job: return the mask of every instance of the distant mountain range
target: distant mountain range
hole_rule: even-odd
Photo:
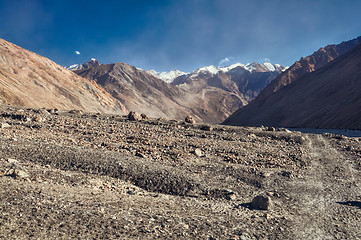
[[[248,105],[239,109],[223,122],[224,124],[235,125],[257,126],[261,125],[283,127],[310,128],[336,128],[361,129],[361,37],[356,39],[336,45],[331,45],[321,49],[309,56],[298,61],[266,87],[258,97]]]
[[[95,60],[89,62],[78,66],[83,66],[73,71],[81,76],[95,81],[99,84],[114,97],[124,104],[127,109],[145,113],[153,117],[160,117],[180,119],[187,115],[192,115],[197,121],[204,122],[219,123],[241,106],[245,105],[257,95],[268,83],[286,69],[279,65],[274,65],[269,63],[237,64],[227,67],[222,67],[218,68],[214,66],[200,68],[191,73],[185,73],[178,70],[172,71],[168,73],[158,73],[154,71],[146,71],[129,65],[125,63],[91,65]]]
[[[0,104],[8,104],[39,108],[77,109],[92,112],[123,114],[133,111],[146,114],[152,117],[161,117],[171,119],[183,119],[189,114],[198,122],[219,123],[250,126],[267,125],[287,127],[299,127],[360,128],[360,79],[360,52],[361,36],[359,38],[336,45],[330,45],[320,49],[313,54],[297,61],[289,68],[269,63],[234,64],[226,67],[205,66],[187,74],[178,70],[167,72],[146,71],[124,63],[102,64],[94,58],[83,64],[77,64],[64,68],[45,58],[6,41],[0,38]]]
[[[192,92],[196,93],[209,86],[213,86],[231,92],[233,92],[243,99],[242,106],[247,105],[249,101],[253,100],[265,86],[266,86],[281,73],[288,68],[278,64],[264,63],[260,64],[258,63],[244,64],[238,63],[225,67],[221,67],[209,66],[197,69],[192,73],[185,75],[179,76],[173,80],[171,84]]]
[[[219,72],[227,73],[232,70],[240,68],[246,70],[251,73],[254,72],[272,72],[276,71],[278,72],[286,70],[288,68],[282,66],[278,64],[273,65],[272,63],[266,63],[260,64],[253,62],[255,63],[244,64],[238,63],[223,67],[216,67],[212,65],[200,68],[191,73],[183,72],[179,70],[175,70],[168,72],[157,72],[154,70],[147,71],[152,75],[159,78],[168,83],[172,83],[175,79],[179,77],[184,78],[189,78],[189,77],[193,78],[197,76],[201,73],[202,74],[208,74],[206,75],[221,73]]]

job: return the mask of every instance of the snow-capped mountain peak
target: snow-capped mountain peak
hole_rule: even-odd
[[[74,64],[67,67],[65,67],[69,70],[75,71],[76,70],[88,68],[95,67],[101,65],[101,64],[97,59],[93,58],[91,58],[90,61],[87,62],[83,64]]]
[[[161,79],[166,82],[169,83],[170,83],[176,78],[183,75],[187,75],[188,73],[183,72],[179,70],[175,70],[168,72],[156,72],[155,70],[151,70],[147,72],[154,76]]]
[[[267,62],[264,62],[263,65],[270,71],[275,71],[276,70],[275,66],[271,63]]]
[[[193,73],[204,73],[217,74],[221,69],[218,68],[213,65],[209,66],[206,66],[198,69]]]
[[[75,64],[71,65],[67,67],[65,67],[69,70],[78,70],[80,65],[81,64]]]
[[[224,72],[227,72],[238,67],[240,67],[245,68],[245,64],[237,63],[231,65],[230,66],[224,67],[220,67],[218,68]]]

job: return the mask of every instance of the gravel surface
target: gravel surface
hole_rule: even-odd
[[[248,128],[214,125],[192,124],[181,121],[161,119],[147,119],[132,121],[126,116],[92,114],[75,111],[62,112],[55,109],[24,109],[7,106],[0,106],[0,239],[154,239],[158,238],[167,239],[357,239],[361,234],[361,202],[360,185],[361,155],[360,138],[331,134],[317,135],[272,128]],[[267,201],[267,210],[257,210],[251,202],[261,194]]]

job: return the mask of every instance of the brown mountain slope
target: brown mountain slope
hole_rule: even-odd
[[[275,65],[268,63],[259,64],[254,62],[245,66],[239,65],[230,69],[226,67],[222,68],[221,67],[217,68],[213,66],[201,68],[190,74],[181,76],[175,79],[171,84],[191,91],[196,92],[209,86],[213,86],[238,95],[242,100],[241,106],[245,106],[249,102],[255,98],[270,82],[286,69],[278,64]],[[213,68],[213,71],[207,71],[207,68]],[[214,69],[218,69],[218,73],[214,73]]]
[[[320,69],[312,73],[307,74],[265,99],[257,99],[245,107],[240,109],[230,116],[224,123],[230,125],[246,125],[250,126],[263,125],[290,127],[319,128],[334,128],[361,129],[361,44],[349,52],[329,63]]]
[[[177,89],[172,87],[164,82],[136,68],[125,63],[117,63],[115,64],[105,64],[95,67],[75,71],[78,75],[95,81],[106,89],[111,95],[119,100],[130,110],[145,113],[154,117],[180,118],[184,118],[189,112],[177,103],[173,98],[178,95]]]
[[[96,83],[80,77],[48,59],[4,40],[0,38],[0,103],[39,108],[43,107],[48,108],[56,108],[64,110],[76,109],[91,112],[116,113],[123,113],[127,110],[120,102],[115,99]]]
[[[317,51],[310,55],[297,61],[290,67],[276,78],[266,87],[263,90],[259,95],[258,98],[263,99],[267,98],[275,92],[287,85],[298,79],[302,76],[307,73],[312,72],[322,67],[331,61],[351,50],[361,43],[361,37],[335,45],[329,45],[323,48],[321,48]]]
[[[145,113],[153,117],[161,117],[177,119],[184,119],[185,116],[190,114],[198,121],[212,123],[219,123],[223,121],[241,106],[245,105],[259,93],[261,89],[279,74],[283,70],[283,66],[274,65],[274,71],[269,70],[265,64],[260,64],[254,63],[249,66],[253,70],[247,70],[240,66],[225,70],[227,68],[218,68],[211,66],[198,69],[191,74],[184,75],[177,78],[170,84],[165,82],[151,72],[142,70],[124,63],[117,63],[92,67],[87,69],[73,71],[83,77],[96,81],[101,85],[116,98],[120,100],[129,110]]]
[[[235,93],[213,86],[208,86],[196,91],[189,91],[166,83],[162,80],[153,76],[147,72],[124,63],[117,63],[115,64],[106,64],[95,67],[75,71],[78,75],[95,81],[102,86],[114,97],[121,101],[129,110],[145,113],[152,117],[162,117],[170,119],[183,119],[188,115],[193,115],[195,119],[200,122],[218,123],[222,121],[240,106],[243,100]]]

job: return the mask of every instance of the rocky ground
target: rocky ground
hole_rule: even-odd
[[[250,128],[195,124],[162,119],[144,119],[133,121],[124,116],[92,114],[76,111],[62,112],[55,109],[24,109],[7,106],[0,106],[0,239],[181,239],[358,239],[361,235],[361,138],[352,138],[331,134],[316,135],[271,128]],[[258,207],[252,199],[261,194],[264,200]]]

